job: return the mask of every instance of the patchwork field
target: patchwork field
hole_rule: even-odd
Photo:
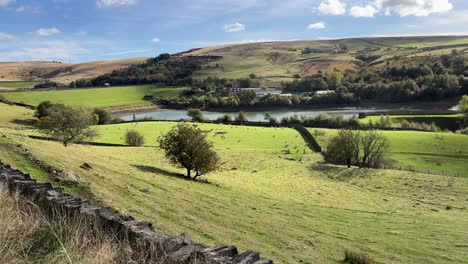
[[[21,149],[27,149],[35,156],[78,177],[81,183],[90,187],[97,199],[123,212],[153,222],[157,229],[174,234],[186,232],[198,241],[210,244],[219,243],[239,245],[241,249],[257,250],[279,263],[336,263],[343,259],[343,250],[349,249],[368,253],[380,263],[460,263],[468,261],[467,245],[468,227],[468,200],[468,178],[430,175],[388,170],[361,170],[326,165],[319,154],[303,153],[305,143],[295,130],[217,125],[200,125],[202,130],[207,131],[222,159],[222,169],[205,177],[208,183],[188,181],[179,177],[183,171],[168,164],[161,150],[154,143],[159,134],[171,128],[175,123],[157,122],[106,126],[99,127],[102,135],[97,141],[122,143],[122,136],[129,127],[144,132],[149,139],[146,147],[103,147],[75,145],[65,148],[60,143],[29,139],[17,131],[1,130],[8,138],[0,141],[0,158],[21,167],[25,166],[15,142],[21,142]],[[84,161],[92,165],[93,170],[87,171],[79,168]],[[294,149],[297,144],[298,153],[285,154],[286,147]]]
[[[388,139],[390,143],[389,157],[398,162],[398,166],[410,169],[415,169],[421,171],[446,172],[462,176],[468,177],[468,136],[464,135],[448,133],[416,132],[418,131],[381,131]],[[328,139],[336,134],[338,130],[326,129],[309,129],[323,147],[326,148]],[[321,133],[316,133],[317,130],[321,131],[326,134],[321,136]]]
[[[20,102],[32,105],[37,105],[42,102],[48,100],[54,103],[60,103],[68,105],[79,105],[89,107],[111,107],[141,105],[151,105],[151,102],[143,100],[144,95],[166,96],[170,97],[179,95],[185,88],[183,87],[161,87],[153,85],[143,85],[139,86],[127,86],[107,88],[79,89],[75,89],[51,91],[17,92],[8,92],[0,93],[0,95],[12,102]]]

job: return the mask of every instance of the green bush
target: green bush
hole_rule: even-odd
[[[345,263],[356,264],[374,264],[375,262],[372,258],[367,255],[362,253],[358,253],[353,251],[346,250],[345,253],[345,257],[344,261]]]
[[[126,132],[125,139],[126,144],[127,144],[131,146],[140,146],[144,145],[145,141],[145,139],[143,135],[138,132],[134,130],[130,130]]]

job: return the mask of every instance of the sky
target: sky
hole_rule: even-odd
[[[166,0],[0,0],[0,61],[44,61],[81,62],[99,60],[109,60],[133,57],[154,57],[161,53],[173,53],[194,48],[231,43],[273,41],[335,39],[339,38],[422,35],[468,35],[468,0]]]

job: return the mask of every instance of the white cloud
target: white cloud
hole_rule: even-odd
[[[160,38],[155,37],[155,39],[154,37],[151,41],[154,43],[159,43],[161,41]]]
[[[61,32],[58,28],[54,27],[50,28],[41,28],[35,31],[33,34],[39,36],[49,36],[61,33]]]
[[[0,32],[0,40],[13,40],[16,38],[12,35]]]
[[[60,61],[67,60],[72,60],[89,53],[88,50],[80,46],[76,42],[68,41],[39,41],[37,42],[18,42],[14,50],[8,50],[4,52],[0,52],[0,61],[49,61],[56,60]]]
[[[325,23],[323,22],[318,22],[316,23],[315,23],[308,25],[307,29],[312,30],[325,29],[326,27]]]
[[[346,3],[343,3],[339,0],[325,0],[320,3],[320,4],[318,8],[319,12],[323,14],[334,15],[342,15],[346,13]]]
[[[5,6],[9,4],[14,2],[16,0],[0,0],[0,6]]]
[[[137,0],[97,0],[96,3],[96,5],[100,8],[108,7],[121,6],[133,5],[137,3],[139,1]]]
[[[350,10],[350,15],[354,17],[374,17],[378,12],[378,10],[374,7],[370,5],[367,5],[363,7],[357,6],[353,6]]]
[[[225,32],[232,33],[244,31],[246,28],[246,26],[245,25],[238,22],[235,23],[231,24],[229,24],[225,25],[224,28]]]
[[[374,4],[378,10],[384,10],[385,14],[395,13],[403,17],[406,16],[428,16],[435,13],[444,13],[449,11],[453,9],[453,4],[450,3],[450,0],[375,0]]]
[[[17,13],[18,12],[35,13],[40,13],[40,7],[36,5],[22,5],[16,8]]]

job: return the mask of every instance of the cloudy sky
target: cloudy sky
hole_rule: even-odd
[[[0,0],[0,61],[49,60],[57,60],[65,62],[76,62],[156,55],[165,52],[171,53],[192,48],[228,43],[279,40],[320,39],[372,36],[459,34],[468,34],[468,0],[172,0],[168,1],[162,0]]]

